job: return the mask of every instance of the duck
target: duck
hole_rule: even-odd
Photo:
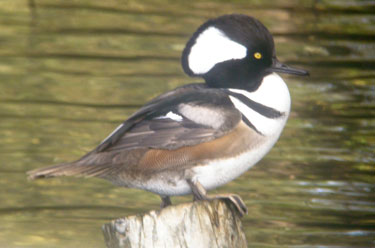
[[[208,20],[197,29],[188,41],[182,53],[181,62],[184,72],[191,77],[203,78],[204,82],[187,84],[157,96],[131,115],[94,149],[75,161],[32,170],[26,173],[30,179],[49,178],[63,176],[96,177],[111,181],[115,186],[140,189],[160,195],[162,208],[172,205],[170,197],[192,194],[194,200],[227,199],[234,204],[242,216],[247,213],[246,205],[239,195],[230,193],[209,196],[208,191],[224,185],[240,176],[260,161],[271,149],[279,138],[290,114],[291,102],[290,94],[286,84],[278,73],[285,73],[300,76],[308,75],[307,71],[285,65],[277,59],[273,37],[267,28],[256,18],[241,14],[229,14]]]

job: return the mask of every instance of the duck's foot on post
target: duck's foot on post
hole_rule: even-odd
[[[246,214],[248,213],[247,208],[245,204],[240,196],[235,194],[226,194],[210,195],[212,196],[207,195],[206,191],[202,185],[197,181],[193,182],[192,180],[187,180],[188,183],[191,188],[193,194],[194,200],[194,201],[199,200],[223,199],[226,199],[230,201],[234,204],[241,216],[241,217]]]
[[[240,196],[236,194],[232,194],[231,193],[227,194],[219,194],[208,197],[211,199],[226,199],[232,202],[236,207],[241,215],[241,217],[246,214],[248,213],[247,207]]]
[[[172,203],[169,196],[160,196],[162,201],[160,207],[163,208],[164,208],[168,206],[172,205]]]

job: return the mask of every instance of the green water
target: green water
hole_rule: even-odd
[[[112,219],[159,208],[159,196],[138,190],[117,188],[99,179],[62,178],[29,182],[24,174],[27,170],[76,159],[93,148],[128,116],[149,99],[174,87],[197,80],[184,76],[179,62],[180,54],[191,33],[208,18],[234,12],[251,15],[261,20],[274,34],[279,60],[306,69],[312,74],[309,78],[283,76],[290,89],[293,102],[291,117],[277,145],[258,165],[239,178],[214,192],[231,192],[241,194],[249,209],[249,213],[243,220],[249,247],[375,247],[375,1],[244,1],[189,1],[77,0],[73,1],[33,0],[0,0],[0,247],[105,247],[100,227]],[[189,201],[190,197],[172,198],[175,203]]]

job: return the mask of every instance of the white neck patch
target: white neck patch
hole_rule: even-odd
[[[188,60],[189,68],[196,74],[202,74],[206,73],[213,67],[218,63],[229,60],[236,59],[241,59],[246,57],[247,53],[247,48],[244,46],[230,39],[220,30],[214,27],[209,27],[198,36],[194,44],[191,48],[190,53],[188,56]]]

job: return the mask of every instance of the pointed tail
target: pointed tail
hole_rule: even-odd
[[[99,177],[105,175],[109,170],[114,169],[110,166],[81,164],[79,160],[71,163],[64,163],[43,168],[32,170],[27,172],[28,178],[32,180],[37,179],[64,176],[92,177],[95,176]]]
[[[43,168],[40,168],[33,170],[27,172],[28,178],[28,179],[35,180],[33,179],[48,178],[62,176],[70,176],[77,175],[77,174],[73,172],[75,171],[74,167],[75,163],[71,163],[64,163],[47,167]]]

